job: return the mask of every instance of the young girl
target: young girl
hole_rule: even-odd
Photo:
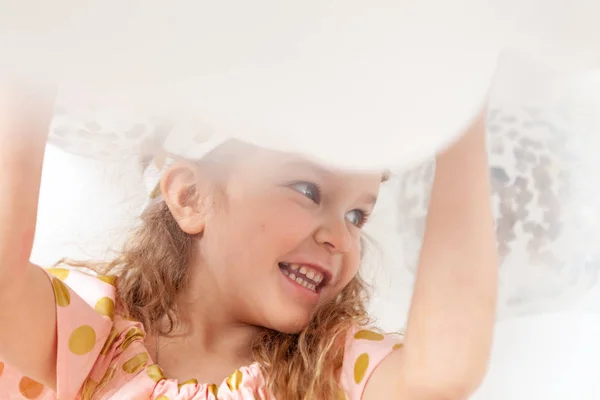
[[[33,241],[42,162],[52,104],[5,85],[0,92],[0,349],[0,399],[150,399],[159,400],[250,399],[465,399],[479,385],[485,372],[489,354],[495,310],[497,263],[482,114],[455,145],[439,155],[426,232],[405,337],[385,335],[370,327],[365,308],[365,286],[360,276],[361,230],[373,208],[384,174],[325,169],[300,157],[229,141],[198,161],[176,161],[161,177],[159,199],[142,214],[143,223],[118,259],[106,265],[88,265],[101,273],[100,277],[75,269],[42,269],[28,262]]]

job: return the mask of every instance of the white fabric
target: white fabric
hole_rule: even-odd
[[[229,138],[224,135],[220,135],[210,131],[208,127],[192,122],[188,120],[187,123],[179,122],[174,125],[164,140],[161,147],[154,155],[154,160],[145,169],[143,175],[144,182],[148,196],[148,200],[143,209],[162,199],[158,187],[162,175],[167,168],[172,165],[176,158],[181,158],[191,160],[199,160],[226,142]],[[194,134],[182,134],[182,131],[189,132]]]
[[[323,162],[341,166],[371,168],[413,166],[452,140],[482,107],[502,47],[517,48],[552,65],[559,63],[567,69],[599,65],[598,0],[558,0],[551,2],[536,0],[395,0],[306,0],[302,2],[270,0],[174,1],[148,0],[127,3],[102,0],[60,0],[31,7],[25,2],[5,1],[0,3],[0,42],[1,64],[46,76],[58,74],[66,88],[112,105],[138,101],[165,114],[183,111],[200,117],[217,132],[276,149],[300,151]]]
[[[501,63],[491,93],[490,109],[487,124],[494,207],[501,260],[499,318],[506,319],[520,315],[570,309],[595,286],[600,269],[600,186],[594,183],[594,171],[600,171],[598,152],[600,144],[600,70],[565,74],[516,54]],[[407,268],[415,269],[422,238],[434,168],[432,161],[400,175],[398,205],[398,230],[402,237],[401,244]]]

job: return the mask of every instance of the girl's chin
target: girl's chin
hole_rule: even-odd
[[[275,316],[265,328],[267,328],[281,333],[288,334],[297,334],[301,332],[309,325],[311,317],[310,313],[303,312],[301,313],[286,313],[285,316],[279,315]]]

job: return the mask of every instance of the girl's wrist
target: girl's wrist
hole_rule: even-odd
[[[480,169],[482,165],[487,165],[487,146],[485,122],[486,122],[486,113],[484,109],[467,128],[460,138],[445,150],[438,154],[436,159],[437,163],[437,167],[453,170],[457,172],[468,173],[465,169],[475,168]]]

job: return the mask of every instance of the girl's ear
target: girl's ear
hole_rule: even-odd
[[[160,187],[163,197],[168,207],[181,229],[192,236],[203,232],[211,208],[209,206],[212,202],[212,193],[213,183],[210,177],[202,174],[198,165],[186,161],[178,162],[168,168],[161,178]]]

